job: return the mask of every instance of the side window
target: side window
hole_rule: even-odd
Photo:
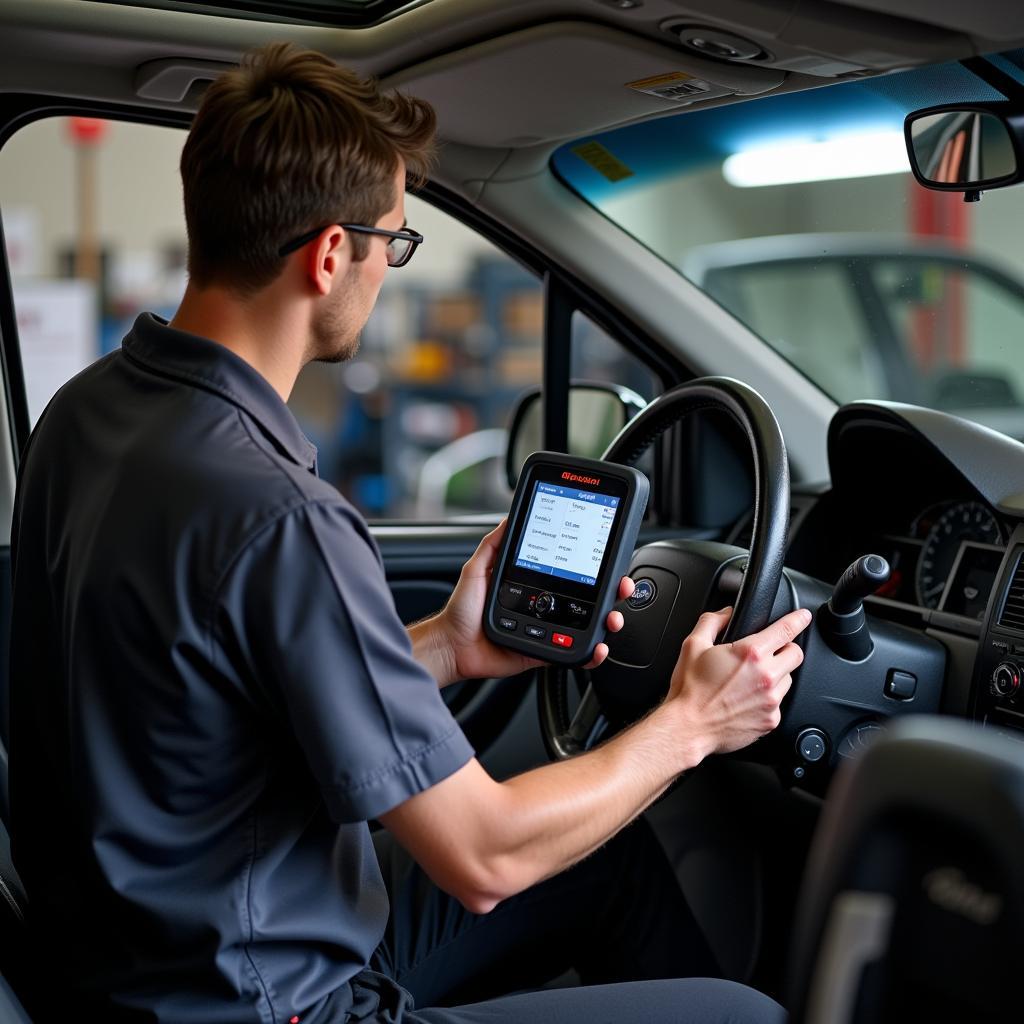
[[[521,391],[540,382],[543,299],[539,281],[477,234],[413,196],[407,197],[407,221],[426,237],[413,262],[389,272],[355,358],[342,365],[310,365],[301,375],[289,403],[304,429],[320,450],[319,469],[370,518],[434,518],[507,509],[510,496],[501,471],[510,408]],[[81,118],[47,118],[24,127],[0,151],[0,212],[12,278],[31,422],[35,422],[54,392],[72,375],[117,346],[140,310],[172,316],[184,291],[186,245],[178,164],[186,133],[177,129]]]
[[[511,408],[524,390],[540,385],[544,302],[540,281],[471,229],[417,197],[406,196],[407,222],[426,238],[410,264],[389,271],[355,357],[343,364],[311,364],[300,374],[289,405],[319,452],[319,470],[370,519],[436,519],[507,511],[511,496],[503,471]],[[117,346],[140,310],[172,317],[184,290],[186,245],[178,165],[186,134],[179,129],[82,118],[47,118],[24,127],[0,151],[0,209],[12,281],[31,422],[35,422],[54,392],[72,375]],[[573,318],[573,376],[625,385],[649,399],[656,390],[653,378],[640,363],[579,312]]]
[[[583,313],[575,311],[571,323],[572,339],[571,374],[573,378],[621,385],[635,392],[646,401],[650,401],[660,390],[657,379],[647,366]]]
[[[117,345],[139,310],[146,309],[165,315],[173,314],[184,288],[185,236],[177,167],[185,133],[174,129],[80,118],[46,118],[22,128],[0,149],[0,210],[13,289],[30,418],[33,424],[55,391],[74,374]]]
[[[507,428],[513,404],[522,392],[541,383],[543,295],[538,279],[465,225],[413,195],[405,199],[406,221],[426,239],[409,265],[389,271],[354,358],[345,364],[309,364],[302,372],[289,404],[318,448],[321,475],[338,486],[369,519],[434,519],[507,511],[512,496],[504,477]]]

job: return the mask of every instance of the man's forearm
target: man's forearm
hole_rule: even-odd
[[[671,707],[662,707],[611,741],[588,754],[537,768],[504,783],[502,806],[493,823],[497,861],[504,864],[499,874],[504,884],[514,893],[564,870],[596,850],[658,798],[682,772],[697,765],[704,758],[702,744]]]
[[[436,882],[477,913],[487,912],[503,899],[561,871],[593,852],[655,800],[681,772],[699,763],[705,751],[699,737],[682,721],[677,709],[662,707],[600,748],[572,760],[546,765],[502,783],[494,782],[475,761],[444,782],[383,817],[384,822],[411,851]]]
[[[459,680],[451,646],[446,641],[443,634],[437,627],[436,616],[431,616],[407,627],[415,660],[434,676],[441,688]]]

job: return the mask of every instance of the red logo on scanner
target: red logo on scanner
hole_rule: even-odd
[[[566,471],[561,474],[561,478],[564,480],[591,485],[599,485],[601,481],[600,478],[589,477]]]

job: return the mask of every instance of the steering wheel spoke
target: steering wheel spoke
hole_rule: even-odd
[[[568,728],[567,736],[583,750],[590,749],[607,729],[608,721],[602,710],[601,705],[592,683],[588,683]]]

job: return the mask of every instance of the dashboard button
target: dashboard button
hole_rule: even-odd
[[[537,639],[544,639],[547,634],[547,630],[545,628],[535,625],[529,624],[524,627],[524,631],[527,636]]]
[[[889,672],[884,689],[885,695],[893,699],[904,701],[912,700],[915,695],[917,682],[916,676],[910,673],[894,669]]]
[[[573,637],[559,633],[553,633],[551,637],[552,644],[565,648],[571,648],[573,645]]]
[[[799,734],[796,744],[798,754],[808,763],[816,763],[824,757],[827,749],[827,742],[824,733],[816,728],[808,728]]]
[[[1015,663],[1006,661],[999,664],[993,672],[991,683],[992,692],[998,697],[1013,697],[1020,688],[1020,669]]]

